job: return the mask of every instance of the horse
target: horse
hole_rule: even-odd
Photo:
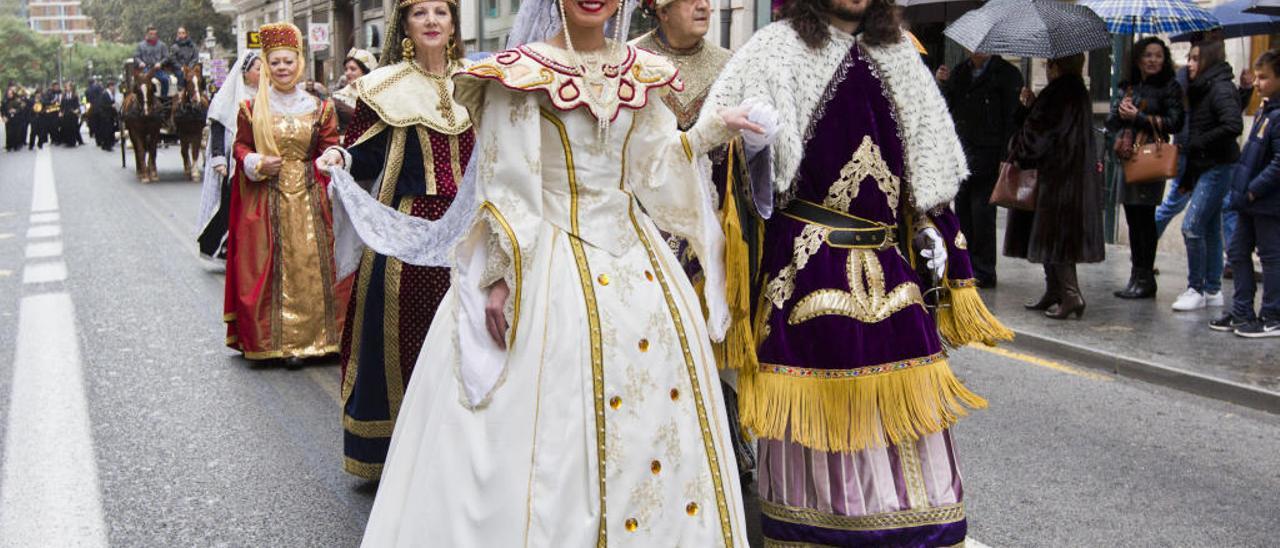
[[[194,181],[200,181],[202,173],[198,166],[209,103],[208,92],[202,71],[202,64],[198,63],[189,67],[182,67],[184,86],[173,108],[174,127],[180,141],[180,147],[184,164],[184,173]]]
[[[122,106],[122,115],[135,155],[136,174],[139,181],[144,183],[158,181],[156,158],[161,129],[168,114],[163,107],[159,95],[159,87],[153,79],[155,69],[147,70],[135,66],[131,72]]]

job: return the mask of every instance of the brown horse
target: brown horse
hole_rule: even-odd
[[[185,172],[193,181],[199,181],[203,175],[198,166],[202,145],[202,137],[205,126],[209,102],[208,90],[202,72],[202,64],[198,63],[190,67],[183,67],[184,88],[180,93],[173,109],[173,117],[175,130],[179,137]]]
[[[146,70],[141,67],[134,67],[131,72],[122,106],[123,121],[134,150],[137,179],[141,182],[154,182],[158,180],[156,161],[157,150],[160,139],[160,132],[168,113],[164,111],[159,94],[159,88],[153,80],[155,70]]]

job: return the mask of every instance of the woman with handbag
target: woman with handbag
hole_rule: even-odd
[[[1078,319],[1083,315],[1085,303],[1077,282],[1076,263],[1102,262],[1104,255],[1102,214],[1103,200],[1101,170],[1094,144],[1094,130],[1091,123],[1092,103],[1082,77],[1084,55],[1048,60],[1045,68],[1050,82],[1037,98],[1029,89],[1023,91],[1024,122],[1011,141],[1010,162],[1022,170],[1037,169],[1035,206],[1031,211],[1010,209],[1005,236],[1004,255],[1044,264],[1047,289],[1041,299],[1025,304],[1027,309],[1043,311],[1050,318],[1065,319],[1074,314]]]
[[[1241,154],[1237,140],[1243,130],[1239,93],[1235,85],[1233,68],[1227,63],[1223,42],[1219,39],[1203,41],[1192,47],[1188,60],[1190,81],[1187,92],[1189,106],[1188,138],[1182,149],[1186,159],[1186,171],[1180,182],[1180,192],[1192,194],[1183,219],[1182,231],[1187,252],[1188,272],[1188,289],[1171,305],[1174,311],[1190,311],[1224,304],[1221,289],[1224,262],[1223,245],[1222,206],[1230,187],[1232,167]]]
[[[1119,85],[1124,94],[1114,101],[1105,127],[1116,135],[1114,152],[1124,168],[1125,181],[1122,192],[1122,201],[1128,226],[1131,254],[1131,275],[1126,288],[1114,292],[1114,296],[1125,299],[1147,299],[1155,297],[1157,290],[1154,265],[1158,240],[1155,216],[1156,207],[1161,203],[1166,180],[1177,175],[1177,146],[1168,143],[1170,133],[1181,128],[1184,114],[1183,91],[1177,82],[1168,46],[1155,36],[1141,39],[1132,50],[1128,80]]]

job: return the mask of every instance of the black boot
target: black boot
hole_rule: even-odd
[[[1135,267],[1131,269],[1131,275],[1125,288],[1120,290],[1114,291],[1113,295],[1119,298],[1135,298],[1130,295],[1135,294],[1138,281],[1138,269]]]
[[[1051,265],[1044,264],[1046,291],[1038,301],[1031,301],[1024,303],[1024,308],[1030,310],[1043,311],[1058,303],[1061,299],[1059,282],[1054,274]]]
[[[1151,269],[1139,268],[1134,268],[1130,284],[1125,290],[1115,292],[1115,296],[1125,299],[1150,299],[1156,297],[1157,287],[1154,273]]]
[[[1080,291],[1075,264],[1064,264],[1062,265],[1054,265],[1053,269],[1061,289],[1061,299],[1058,304],[1052,306],[1045,312],[1045,316],[1052,319],[1066,319],[1074,314],[1077,319],[1082,319],[1086,304]]]

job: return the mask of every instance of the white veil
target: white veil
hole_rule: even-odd
[[[258,58],[258,54],[251,51],[236,61],[228,71],[226,80],[210,102],[207,116],[209,120],[215,120],[223,125],[226,131],[224,136],[210,135],[206,146],[199,215],[197,224],[198,230],[203,231],[221,204],[221,185],[222,179],[214,170],[216,163],[212,161],[212,145],[214,138],[224,138],[227,172],[233,172],[233,149],[236,133],[239,106],[245,101],[253,97],[254,91],[244,84],[245,61],[251,63]]]
[[[561,31],[562,25],[557,0],[523,0],[507,41],[507,48],[511,49],[530,43],[545,41]],[[626,30],[630,28],[631,15],[639,0],[620,0],[621,25],[624,30],[623,42],[627,42]],[[612,36],[618,29],[614,26],[618,19],[611,19],[605,31],[606,38]]]

